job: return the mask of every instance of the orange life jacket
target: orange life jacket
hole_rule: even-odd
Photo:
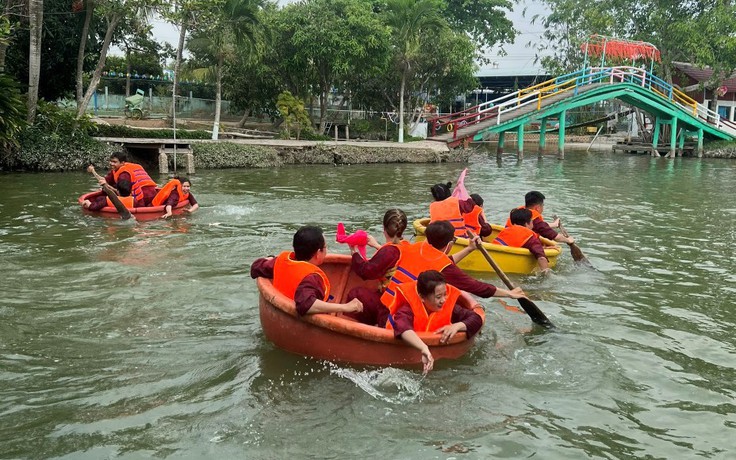
[[[417,290],[417,282],[413,282],[398,286],[397,295],[389,310],[392,317],[400,307],[407,304],[411,307],[414,316],[413,327],[413,331],[426,332],[432,332],[437,330],[444,326],[452,324],[451,318],[454,307],[461,293],[460,290],[446,283],[447,293],[446,300],[439,310],[431,313],[427,311]],[[388,320],[385,325],[386,329],[393,330],[392,322]]]
[[[120,197],[118,197],[125,207],[129,210],[130,210],[134,209],[134,200],[132,196],[122,197],[118,196]],[[110,207],[115,207],[109,197],[106,198],[107,202],[107,206]]]
[[[441,271],[453,262],[444,252],[433,247],[426,241],[401,246],[401,253],[399,261],[381,297],[381,301],[384,306],[391,305],[395,296],[397,285],[416,281],[419,274],[424,271],[429,270]]]
[[[514,209],[529,209],[530,212],[531,210],[532,216],[532,222],[538,219],[544,220],[541,214],[535,210],[527,208],[524,206],[520,206]],[[512,224],[509,217],[506,222],[505,227],[510,227]]]
[[[330,298],[330,283],[325,273],[318,267],[306,261],[298,261],[294,259],[295,255],[293,252],[283,251],[277,258],[274,267],[274,273],[273,284],[276,289],[294,301],[296,289],[304,278],[312,274],[318,274],[321,278],[325,288],[325,292],[323,300],[326,301]]]
[[[481,214],[485,218],[482,207],[475,205],[471,212],[463,214],[464,223],[466,228],[471,231],[475,234],[479,234],[481,227],[480,222],[480,218]]]
[[[379,279],[381,289],[382,293],[389,284],[391,279],[396,271],[398,265],[397,265],[387,270],[385,274]],[[395,262],[398,264],[400,260],[401,256],[401,252],[404,247],[411,245],[411,243],[405,240],[401,240],[398,244],[392,243],[386,243],[381,247],[389,246],[393,246],[400,250],[400,256],[399,261]]]
[[[502,230],[492,242],[492,244],[497,244],[512,247],[522,247],[529,239],[538,235],[530,229],[519,225],[513,225]]]
[[[135,201],[141,200],[143,196],[141,188],[148,186],[156,186],[156,184],[150,177],[142,166],[138,164],[126,162],[115,171],[113,171],[113,177],[117,185],[120,174],[126,172],[131,176],[131,195]]]
[[[457,197],[450,197],[441,201],[435,201],[430,204],[430,223],[437,221],[446,220],[450,222],[455,229],[455,236],[465,236],[466,230],[464,220],[459,207],[459,201]]]
[[[152,200],[151,206],[160,206],[164,204],[171,194],[175,188],[177,192],[179,197],[178,204],[188,200],[189,194],[184,194],[181,183],[178,179],[173,179],[166,184],[165,184]]]

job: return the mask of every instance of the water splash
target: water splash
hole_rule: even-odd
[[[348,368],[344,368],[332,363],[328,363],[330,373],[351,381],[375,399],[392,404],[407,404],[421,400],[428,390],[421,386],[425,376],[420,376],[415,372],[391,367],[372,370],[359,370]]]

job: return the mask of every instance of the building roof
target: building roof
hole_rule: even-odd
[[[713,70],[708,67],[699,67],[689,63],[681,62],[673,62],[674,68],[691,78],[699,83],[707,82],[713,74]],[[736,73],[735,73],[721,83],[728,88],[728,92],[736,92]]]

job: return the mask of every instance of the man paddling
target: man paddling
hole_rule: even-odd
[[[127,155],[123,152],[117,152],[110,156],[109,163],[111,170],[104,178],[98,178],[99,185],[109,184],[111,186],[118,188],[119,184],[126,182],[130,184],[131,196],[133,196],[135,207],[141,207],[150,206],[153,199],[156,195],[156,184],[141,165],[127,161]],[[91,165],[88,169],[95,171]]]
[[[525,205],[516,209],[526,209],[530,210],[532,214],[533,232],[542,237],[555,241],[571,244],[575,242],[574,238],[558,233],[553,229],[559,227],[559,218],[550,223],[545,222],[542,213],[544,209],[544,203],[545,197],[540,191],[530,191],[525,196]],[[509,228],[512,224],[510,217],[504,226]]]

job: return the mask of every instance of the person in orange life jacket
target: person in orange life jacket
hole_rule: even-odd
[[[145,171],[143,167],[135,163],[131,163],[127,161],[127,155],[123,152],[112,153],[110,157],[109,163],[111,170],[103,179],[99,179],[100,186],[106,183],[116,188],[122,183],[128,181],[131,185],[131,191],[136,203],[136,207],[150,206],[152,201],[156,194],[156,184]],[[95,170],[91,165],[88,169]]]
[[[87,199],[82,202],[83,207],[91,211],[98,211],[105,207],[114,207],[114,205],[104,192],[102,195],[94,197],[92,200]],[[130,196],[130,189],[131,185],[128,181],[127,182],[121,183],[117,191],[121,201],[127,209],[131,210],[136,206],[132,196]]]
[[[408,221],[406,214],[400,209],[388,209],[383,218],[383,233],[386,243],[381,246],[372,235],[368,235],[368,245],[379,250],[369,260],[365,260],[355,246],[350,246],[352,257],[351,268],[362,280],[378,280],[376,287],[372,288],[361,286],[353,288],[348,292],[347,299],[351,300],[355,298],[359,299],[363,305],[363,312],[348,315],[363,323],[376,325],[383,327],[388,316],[388,308],[381,303],[381,296],[396,267],[401,255],[401,247],[410,243],[403,239],[403,233],[407,227]]]
[[[445,220],[450,222],[454,226],[456,236],[465,236],[466,229],[463,218],[459,198],[451,196],[451,189],[450,191],[451,182],[447,182],[446,184],[440,183],[433,185],[430,190],[434,200],[429,207],[430,219],[430,223]]]
[[[483,206],[484,202],[483,198],[478,194],[469,194],[474,204],[474,205],[470,212],[463,214],[463,216],[466,228],[475,234],[478,234],[481,238],[486,237],[492,234],[492,228],[485,217]]]
[[[549,263],[544,251],[544,245],[537,235],[533,232],[532,213],[529,209],[523,208],[510,211],[510,220],[512,224],[510,227],[506,227],[491,243],[512,247],[527,248],[537,260],[541,272],[545,275],[549,273]]]
[[[273,279],[274,287],[291,299],[295,301],[297,313],[301,316],[306,314],[348,312],[360,312],[364,308],[359,300],[355,299],[343,304],[329,303],[330,295],[330,288],[329,279],[319,267],[324,261],[327,251],[327,247],[321,228],[313,226],[303,226],[293,236],[293,252],[284,251],[277,257],[260,258],[253,262],[250,272],[251,278],[264,277]]]
[[[429,224],[425,231],[427,240],[410,245],[402,249],[402,256],[398,263],[398,267],[391,279],[382,298],[383,305],[391,305],[397,285],[407,282],[415,281],[421,272],[434,269],[442,273],[448,284],[483,298],[496,297],[505,297],[518,298],[525,297],[524,292],[518,287],[509,291],[474,279],[461,270],[456,264],[460,258],[453,259],[447,255],[452,247],[454,240],[454,227],[447,221],[437,221]],[[477,236],[475,240],[471,240],[469,246],[476,247]],[[453,256],[461,255],[458,253]]]
[[[192,213],[197,210],[199,206],[194,196],[190,193],[191,185],[190,179],[175,177],[165,185],[157,194],[152,201],[152,206],[165,206],[165,214],[160,218],[165,219],[173,215],[173,209],[181,201],[189,200],[189,205],[182,210],[188,213]]]
[[[393,329],[395,338],[400,338],[421,352],[424,374],[432,370],[434,359],[427,345],[419,337],[415,331],[441,333],[440,343],[445,343],[461,331],[465,331],[469,339],[482,328],[483,320],[477,313],[456,303],[459,297],[467,294],[448,284],[440,272],[433,269],[420,273],[416,281],[400,285],[393,303],[390,308],[391,314],[390,321],[386,323],[386,329]]]
[[[559,218],[550,223],[545,222],[542,216],[544,205],[545,196],[540,191],[530,191],[525,196],[525,206],[518,209],[524,208],[529,209],[532,213],[533,231],[540,236],[544,237],[551,240],[570,244],[574,243],[574,238],[565,236],[556,232],[553,228],[559,227]],[[507,220],[505,227],[511,226],[510,220]]]

